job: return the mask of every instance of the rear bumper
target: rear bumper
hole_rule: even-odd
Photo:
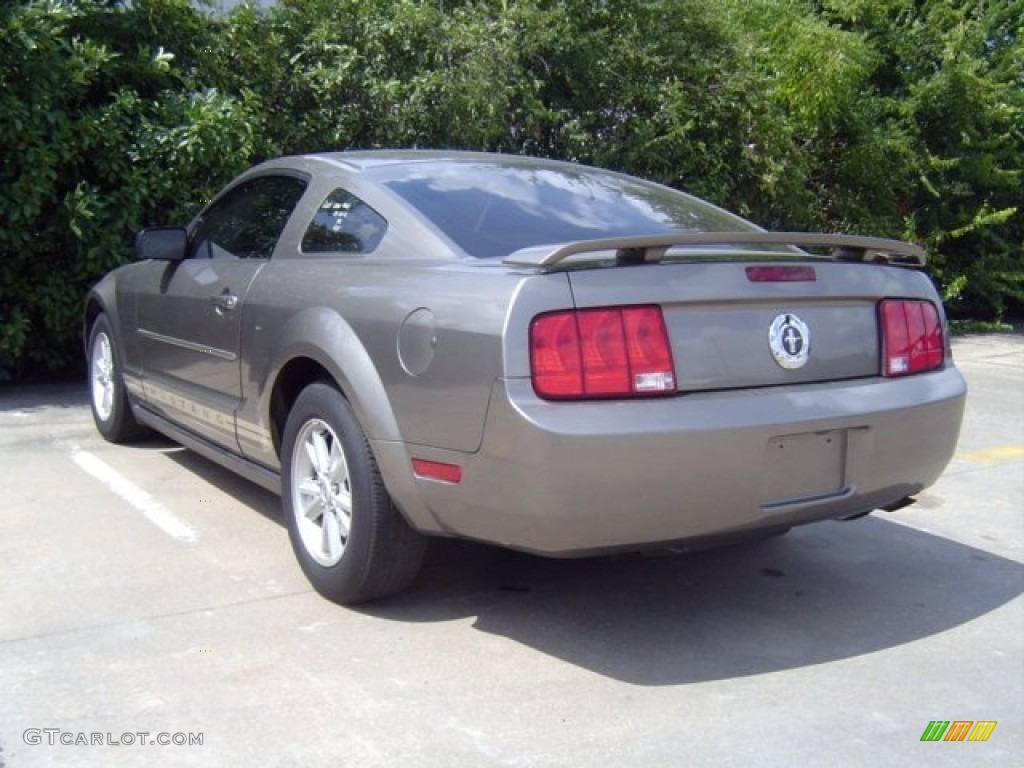
[[[665,399],[613,402],[550,403],[537,399],[527,379],[500,380],[493,388],[481,449],[473,455],[395,443],[377,446],[385,478],[406,475],[388,486],[415,526],[425,530],[467,537],[543,554],[575,556],[772,529],[824,519],[847,517],[889,505],[934,483],[955,451],[967,388],[957,369],[950,368],[901,380],[869,379],[828,384],[686,395]],[[411,477],[410,456],[460,464],[464,475],[457,485]]]

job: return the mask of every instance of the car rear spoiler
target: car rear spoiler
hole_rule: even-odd
[[[635,264],[662,261],[670,248],[694,248],[693,257],[721,258],[724,254],[719,251],[700,251],[701,246],[758,245],[775,245],[832,248],[831,260],[890,264],[911,267],[923,267],[927,261],[923,247],[903,241],[851,235],[784,232],[745,231],[741,232],[699,232],[584,240],[560,244],[536,246],[519,250],[504,258],[503,263],[514,266],[550,268],[575,255],[608,251],[615,252],[616,264]],[[748,252],[740,254],[728,252],[728,258],[806,258],[812,254]]]

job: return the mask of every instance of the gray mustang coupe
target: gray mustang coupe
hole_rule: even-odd
[[[103,437],[121,443],[150,427],[280,494],[292,546],[304,572],[320,594],[344,604],[397,592],[415,578],[430,536],[462,537],[546,555],[569,556],[708,543],[784,531],[794,525],[900,508],[937,479],[954,453],[965,400],[965,382],[952,363],[945,315],[917,245],[865,237],[768,232],[687,194],[617,173],[546,160],[458,152],[386,151],[319,154],[278,159],[254,167],[227,186],[188,227],[144,229],[137,237],[137,261],[107,274],[87,295],[84,318],[92,410]]]

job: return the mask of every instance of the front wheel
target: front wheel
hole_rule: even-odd
[[[128,442],[144,435],[146,431],[134,418],[124,385],[121,363],[114,343],[109,321],[105,314],[100,314],[91,327],[88,346],[88,369],[91,409],[97,429],[106,440],[116,443]]]
[[[282,468],[282,499],[291,544],[303,571],[315,589],[326,598],[342,604],[352,604],[390,595],[406,587],[417,575],[426,549],[426,538],[409,526],[389,497],[366,438],[348,403],[337,390],[325,383],[313,383],[299,395],[287,419],[283,437]]]

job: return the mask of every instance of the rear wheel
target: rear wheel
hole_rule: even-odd
[[[88,370],[91,408],[96,428],[106,440],[116,443],[124,443],[143,436],[147,430],[137,423],[132,413],[124,384],[121,364],[106,314],[99,314],[91,328],[88,347]]]
[[[282,469],[282,494],[286,521],[292,546],[303,571],[318,593],[337,603],[352,604],[385,596],[405,588],[419,572],[426,546],[426,538],[411,528],[394,505],[385,488],[367,440],[348,403],[334,387],[316,382],[305,389],[298,397],[288,417],[283,436]]]

